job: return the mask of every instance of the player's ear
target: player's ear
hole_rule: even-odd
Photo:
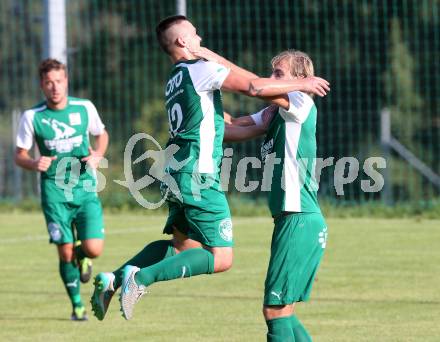
[[[181,48],[186,47],[186,45],[187,45],[185,40],[181,37],[177,37],[179,38],[176,38],[175,43],[177,46]]]

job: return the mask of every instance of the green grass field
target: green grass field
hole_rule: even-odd
[[[155,284],[136,307],[133,320],[127,322],[121,317],[117,300],[112,301],[106,320],[99,322],[93,317],[86,323],[69,322],[70,306],[59,278],[55,247],[48,245],[42,214],[0,214],[1,229],[0,234],[0,341],[255,341],[265,341],[265,324],[261,314],[263,285],[267,263],[272,224],[270,218],[234,218],[234,231],[236,243],[234,268],[228,273]],[[440,248],[440,221],[430,220],[353,219],[328,219],[329,237],[326,254],[310,302],[298,305],[297,313],[316,341],[438,341],[440,337]],[[94,272],[111,270],[143,247],[146,242],[163,238],[161,231],[165,218],[126,213],[118,215],[106,215],[107,238],[104,254],[94,262]],[[82,287],[83,298],[88,302],[93,286],[88,284]]]

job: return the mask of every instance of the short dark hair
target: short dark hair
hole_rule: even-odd
[[[188,20],[186,16],[182,15],[175,15],[166,18],[160,21],[160,22],[156,27],[156,36],[159,43],[159,44],[165,53],[169,54],[170,52],[169,47],[167,42],[165,39],[164,32],[168,30],[170,27],[183,21],[184,21]]]
[[[67,76],[67,69],[66,65],[55,59],[49,58],[47,58],[40,63],[38,70],[39,70],[39,74],[40,80],[49,72],[53,70],[64,70]]]

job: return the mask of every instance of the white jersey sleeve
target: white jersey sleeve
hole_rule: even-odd
[[[87,104],[85,104],[88,114],[88,130],[94,137],[103,133],[105,127],[101,120],[96,108],[91,101],[87,101]]]
[[[34,136],[35,134],[33,124],[33,119],[36,111],[31,110],[27,110],[21,116],[17,132],[16,142],[16,146],[23,149],[27,150],[31,150],[34,140]]]
[[[280,113],[282,117],[283,117],[285,121],[293,121],[303,124],[301,123],[305,122],[310,112],[310,111],[314,104],[313,99],[308,95],[299,91],[295,91],[288,93],[289,101],[289,109],[287,110],[280,108]]]
[[[228,75],[231,70],[222,65],[214,62],[200,60],[196,63],[187,65],[195,90],[199,92],[216,90],[221,88],[224,81]]]
[[[266,107],[264,108],[258,112],[250,115],[250,116],[254,122],[254,124],[258,126],[262,126],[264,124],[263,117],[263,112],[269,107]]]

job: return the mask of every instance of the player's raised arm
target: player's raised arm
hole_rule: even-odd
[[[215,62],[224,66],[237,74],[253,79],[259,78],[257,75],[245,69],[238,66],[225,58],[214,52],[205,47],[199,47],[195,50],[190,51],[197,57],[205,59],[209,61]]]
[[[330,89],[327,81],[321,78],[315,76],[292,80],[279,80],[267,78],[259,78],[253,79],[246,77],[231,70],[231,71],[223,83],[222,89],[227,91],[243,93],[243,94],[254,97],[259,97],[263,99],[268,99],[272,102],[277,99],[275,97],[294,91],[302,91],[308,93],[312,93],[321,96],[325,96]]]
[[[278,80],[270,78],[260,78],[254,74],[244,69],[237,66],[233,63],[206,48],[201,48],[193,52],[197,57],[204,58],[221,64],[230,69],[230,73],[223,82],[222,89],[233,92],[237,92],[254,97],[258,97],[284,107],[288,105],[288,99],[284,96],[280,96],[292,91],[301,91],[315,94],[319,96],[325,96],[330,89],[329,82],[322,78],[314,76],[292,80]]]

